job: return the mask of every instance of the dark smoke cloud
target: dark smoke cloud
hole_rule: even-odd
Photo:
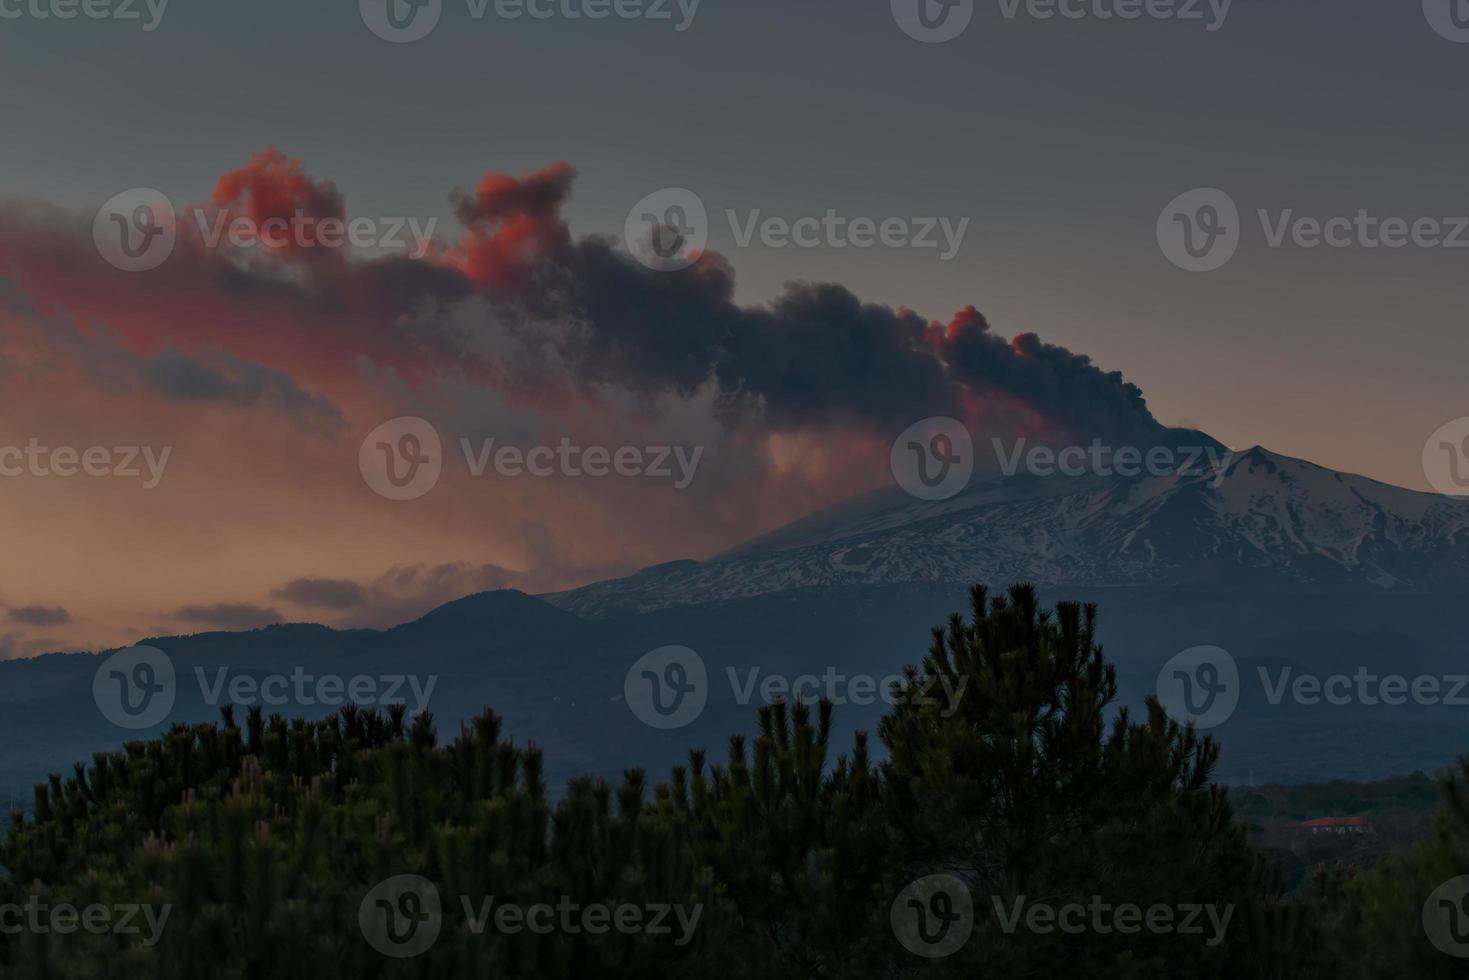
[[[1041,426],[1076,434],[1137,436],[1163,433],[1136,386],[1096,367],[1088,358],[1024,332],[1010,341],[998,335],[971,306],[943,325],[914,312],[864,302],[840,285],[795,283],[767,306],[737,305],[733,272],[723,257],[709,253],[678,273],[648,270],[610,238],[573,238],[561,213],[576,179],[573,167],[559,162],[521,178],[488,172],[472,191],[451,196],[463,231],[457,243],[436,245],[423,260],[348,261],[341,249],[307,249],[334,254],[334,261],[308,260],[290,249],[243,258],[184,237],[169,262],[150,276],[148,306],[127,307],[116,275],[77,284],[66,235],[23,215],[0,213],[0,269],[15,264],[25,287],[49,287],[51,302],[80,303],[116,315],[116,329],[143,349],[217,349],[338,383],[344,366],[366,361],[409,383],[451,375],[541,403],[609,386],[652,400],[664,394],[687,398],[713,387],[722,421],[778,431],[833,426],[884,436],[928,414],[970,415],[993,403],[1024,411]],[[299,163],[270,148],[221,181],[207,207],[260,220],[301,211],[316,216],[345,217],[346,208],[334,185],[307,177]],[[149,382],[162,392],[327,413],[289,379],[214,361],[199,365],[175,351],[161,350],[149,365]],[[573,386],[558,394],[547,379]]]
[[[482,290],[502,296],[506,268],[515,267],[518,276],[512,298],[534,317],[572,325],[559,340],[559,354],[582,382],[613,384],[649,394],[668,392],[687,397],[712,379],[731,412],[758,407],[766,424],[780,428],[830,424],[904,425],[926,414],[958,414],[967,403],[997,395],[1030,407],[1052,426],[1095,433],[1140,435],[1162,431],[1138,389],[1115,372],[1102,372],[1086,357],[1024,333],[1010,343],[995,335],[973,307],[961,312],[946,330],[913,312],[863,302],[842,285],[794,283],[768,307],[741,307],[734,302],[734,277],[727,261],[707,254],[689,268],[673,273],[648,270],[605,238],[572,239],[559,213],[571,190],[573,170],[560,164],[519,181],[497,174],[484,178],[476,196],[459,195],[459,214],[468,231],[464,274]]]
[[[65,624],[71,622],[71,615],[63,606],[49,607],[37,605],[12,608],[8,613],[8,619],[13,622],[34,626],[48,626]]]
[[[367,590],[351,580],[305,577],[296,579],[271,592],[271,597],[309,607],[339,611],[355,609],[366,603],[368,598]]]
[[[770,307],[740,307],[733,302],[734,278],[726,263],[711,256],[689,269],[669,274],[646,269],[601,239],[585,239],[572,247],[555,270],[563,282],[550,296],[562,305],[559,315],[582,328],[569,334],[562,353],[590,381],[622,384],[648,393],[671,391],[685,398],[712,379],[732,407],[761,407],[767,423],[779,428],[835,423],[890,423],[910,416],[954,411],[957,403],[941,364],[924,345],[927,322],[914,313],[863,303],[843,286],[794,283]],[[538,310],[544,317],[557,315],[556,309]]]
[[[993,333],[987,320],[972,305],[956,316],[941,339],[940,348],[953,378],[974,390],[1005,391],[1041,412],[1056,425],[1093,434],[1155,435],[1160,428],[1148,410],[1140,388],[1124,381],[1120,372],[1102,372],[1088,357],[1042,341],[1033,333],[1024,333],[1008,342]]]

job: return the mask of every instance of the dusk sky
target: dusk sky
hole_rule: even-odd
[[[139,477],[0,476],[0,657],[123,644],[148,636],[299,620],[384,627],[481,588],[553,591],[678,558],[702,558],[890,479],[887,452],[898,432],[925,415],[961,416],[978,435],[1142,438],[1160,423],[1425,490],[1424,440],[1465,411],[1469,240],[1460,101],[1469,55],[1427,3],[1236,0],[1222,21],[1202,3],[1203,20],[1006,17],[1001,3],[979,3],[967,31],[941,44],[906,37],[887,2],[719,0],[666,5],[672,19],[473,18],[463,0],[446,0],[438,28],[412,44],[374,37],[354,2],[210,4],[171,0],[155,27],[119,20],[0,18],[0,110],[9,124],[0,184],[0,447],[138,448]],[[459,439],[518,445],[700,449],[696,478],[472,476]],[[306,244],[244,250],[203,242],[196,220],[296,215],[435,229],[427,254]],[[635,204],[666,187],[692,190],[708,211],[708,249],[690,269],[660,272],[636,263],[619,241]],[[156,188],[178,209],[179,243],[157,269],[129,273],[107,264],[93,240],[99,205],[132,188]],[[403,415],[428,419],[444,442],[442,479],[417,499],[387,500],[365,481],[358,453],[378,426]],[[1185,272],[1159,247],[1160,214],[1195,188],[1219,188],[1239,209],[1238,252],[1215,271]],[[939,246],[740,243],[748,221],[827,215],[934,226]],[[1373,220],[1433,221],[1457,246],[1372,247],[1356,233],[1340,247],[1268,242],[1281,217],[1327,220],[1366,212]]]

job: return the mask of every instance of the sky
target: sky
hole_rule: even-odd
[[[1177,425],[1420,490],[1429,488],[1420,459],[1429,434],[1464,411],[1468,240],[1459,103],[1469,52],[1444,3],[1249,2],[1197,7],[1202,17],[1106,18],[1116,0],[1066,4],[1077,16],[1041,17],[1035,4],[978,1],[962,34],[936,44],[914,39],[888,0],[706,0],[592,20],[597,0],[557,0],[546,18],[475,15],[466,0],[445,0],[434,30],[410,44],[383,40],[357,2],[133,5],[139,20],[40,17],[52,0],[0,0],[0,115],[9,124],[0,173],[0,447],[70,447],[106,476],[39,474],[31,461],[0,481],[0,532],[11,545],[0,576],[0,657],[124,644],[144,636],[299,620],[382,627],[479,588],[559,589],[675,558],[704,557],[886,481],[892,438],[923,415],[952,415],[985,432],[1131,440]],[[154,188],[175,209],[177,242],[158,268],[128,272],[109,264],[93,233],[99,208],[112,199],[130,221],[140,188]],[[687,269],[648,268],[622,240],[643,214],[686,216],[693,201],[708,239]],[[1198,188],[1223,192],[1232,250],[1220,267],[1198,272],[1159,229],[1180,229],[1178,200],[1198,219]],[[558,456],[553,476],[501,472],[495,449],[562,446],[625,453],[623,475],[590,476]],[[1388,249],[1357,220],[1336,245],[1312,246],[1310,222],[1358,217],[1432,223],[1439,234]],[[443,448],[428,491],[369,479],[378,453],[409,455],[434,436]],[[298,214],[316,223],[280,248],[209,242],[209,230]],[[362,247],[329,247],[316,234],[328,219],[369,219]],[[857,220],[893,227],[891,241],[853,247]],[[821,226],[797,245],[780,228],[831,214],[846,224]],[[420,255],[407,229],[433,230]]]

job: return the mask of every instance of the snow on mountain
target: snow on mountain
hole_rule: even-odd
[[[1230,457],[1222,473],[1132,477],[1015,475],[978,482],[946,502],[919,502],[894,486],[820,512],[706,562],[679,561],[545,598],[582,616],[601,616],[758,595],[803,587],[907,582],[1004,583],[1025,579],[1049,586],[1170,586],[1425,590],[1469,582],[1469,500],[1398,488],[1257,448]]]

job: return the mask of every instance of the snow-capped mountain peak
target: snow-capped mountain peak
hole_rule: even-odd
[[[1081,476],[1017,474],[978,481],[950,500],[917,501],[896,487],[885,488],[807,517],[706,562],[677,562],[549,598],[583,616],[636,611],[756,595],[810,586],[906,582],[999,583],[1027,580],[1050,586],[1159,586],[1425,589],[1469,581],[1469,500],[1399,488],[1254,447],[1241,452],[1217,454],[1163,475],[1122,476],[1099,470]]]

